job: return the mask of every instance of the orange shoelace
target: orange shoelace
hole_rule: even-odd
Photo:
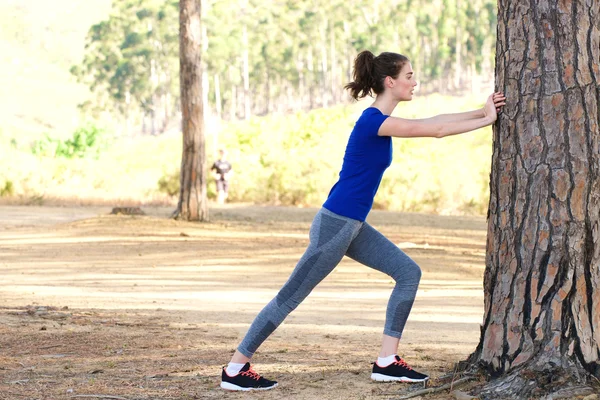
[[[250,367],[249,370],[241,372],[240,373],[241,375],[246,376],[252,379],[254,379],[258,381],[260,379],[260,375],[251,368],[253,367]]]
[[[401,357],[399,361],[395,361],[394,364],[401,366],[409,370],[412,370],[412,366],[411,368]]]

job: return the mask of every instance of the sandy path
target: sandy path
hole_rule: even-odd
[[[316,209],[239,206],[213,207],[211,223],[190,223],[168,220],[170,209],[146,209],[149,217],[108,216],[109,208],[67,208],[0,206],[0,319],[0,348],[7,354],[0,358],[0,393],[9,392],[16,396],[45,393],[52,398],[66,398],[69,388],[75,395],[102,391],[132,398],[238,398],[218,390],[218,372],[256,314],[278,291],[307,244],[308,227]],[[345,258],[341,263],[261,348],[255,359],[261,372],[282,382],[277,394],[265,393],[260,398],[336,399],[341,398],[381,398],[380,393],[401,388],[372,384],[368,379],[369,369],[379,343],[387,299],[393,285],[388,277]],[[485,221],[481,218],[440,217],[374,211],[368,221],[401,247],[423,268],[423,279],[400,349],[411,363],[435,376],[441,375],[457,361],[465,358],[477,344],[483,304],[482,280],[485,250]],[[47,358],[49,351],[35,345],[58,346],[52,355],[68,343],[75,354],[57,358]],[[99,365],[104,373],[90,375],[90,370]],[[120,354],[102,350],[108,347],[121,349]],[[162,378],[147,379],[158,370]],[[48,312],[39,306],[55,306]],[[27,365],[36,365],[36,370],[26,370]]]

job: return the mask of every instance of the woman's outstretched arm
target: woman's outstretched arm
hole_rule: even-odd
[[[501,93],[494,93],[488,97],[486,104],[482,109],[459,113],[451,114],[441,114],[430,118],[420,119],[407,119],[392,117],[387,118],[381,126],[378,133],[381,136],[406,137],[434,137],[439,138],[464,133],[478,129],[494,123],[497,117],[497,113],[505,103],[505,96]]]
[[[465,112],[442,114],[440,114],[430,118],[422,119],[414,119],[414,121],[431,122],[439,122],[443,123],[450,122],[463,121],[465,120],[481,118],[485,116],[484,108],[479,109]]]

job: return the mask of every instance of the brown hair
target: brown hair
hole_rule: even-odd
[[[353,81],[347,84],[344,88],[349,89],[352,97],[356,100],[363,98],[369,95],[383,93],[384,89],[384,79],[389,76],[395,79],[399,74],[401,70],[409,60],[407,57],[397,53],[388,52],[384,52],[375,57],[373,53],[366,49],[358,54],[354,62]]]

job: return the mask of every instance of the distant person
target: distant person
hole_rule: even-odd
[[[384,173],[392,161],[392,137],[405,138],[429,137],[440,138],[472,131],[494,123],[501,108],[505,103],[505,96],[498,92],[490,95],[483,108],[466,112],[439,115],[422,119],[407,119],[390,116],[399,102],[411,100],[417,84],[411,64],[405,56],[385,51],[376,57],[369,51],[362,51],[354,62],[353,81],[346,86],[355,100],[375,93],[375,100],[356,121],[348,141],[339,178],[322,207],[313,220],[309,235],[310,244],[288,280],[276,296],[263,309],[254,320],[227,367],[223,368],[221,387],[228,390],[242,391],[271,389],[277,386],[276,382],[262,377],[251,368],[250,359],[258,348],[282,322],[337,265],[345,255],[365,265],[388,275],[396,281],[388,303],[381,350],[372,370],[371,379],[380,382],[398,381],[405,382],[422,382],[428,379],[427,375],[416,371],[397,355],[398,345],[414,301],[421,275],[420,267],[394,244],[365,221]]]
[[[232,166],[230,162],[226,160],[226,151],[222,148],[219,152],[219,158],[213,164],[211,168],[214,177],[216,182],[217,194],[217,199],[219,204],[224,204],[228,197],[229,184],[229,180],[232,170]]]

